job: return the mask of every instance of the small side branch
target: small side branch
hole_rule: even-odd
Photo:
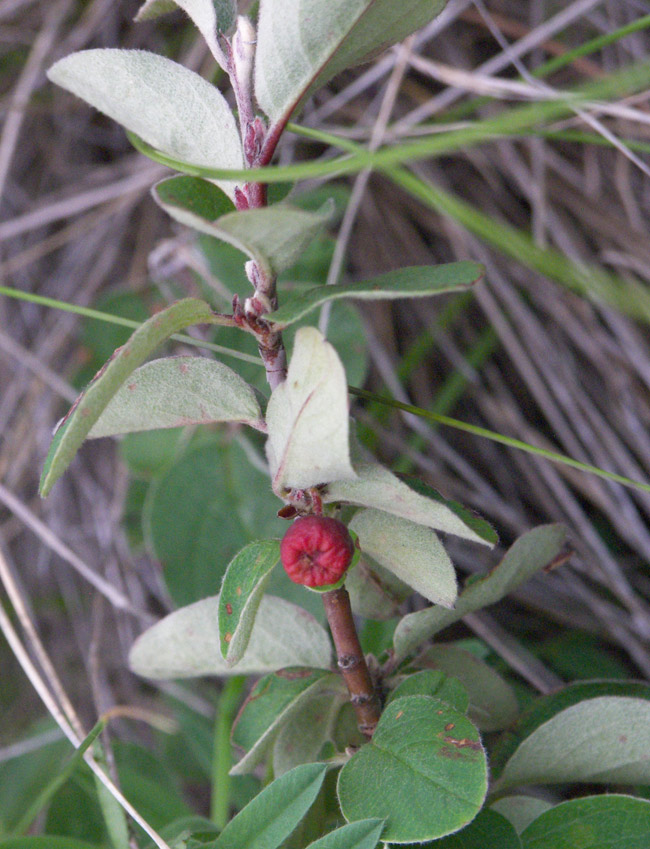
[[[336,650],[338,667],[345,681],[356,716],[360,731],[368,737],[372,737],[380,716],[380,704],[358,637],[350,604],[349,595],[345,587],[323,593],[323,602]]]

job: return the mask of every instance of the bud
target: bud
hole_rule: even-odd
[[[289,577],[293,582],[314,588],[324,588],[336,584],[342,580],[352,561],[354,553],[354,543],[345,525],[336,519],[319,516],[309,516],[296,519],[286,533],[281,543],[280,551],[282,564]]]

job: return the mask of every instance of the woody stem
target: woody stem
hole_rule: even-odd
[[[355,713],[360,731],[370,738],[374,731],[380,716],[380,704],[366,661],[361,648],[353,617],[348,593],[345,587],[323,593],[322,598],[337,654],[337,665],[346,684]]]

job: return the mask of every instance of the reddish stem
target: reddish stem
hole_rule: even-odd
[[[325,609],[337,654],[337,664],[348,689],[350,700],[355,712],[360,731],[370,739],[380,718],[380,704],[358,637],[350,604],[349,594],[345,588],[328,591],[322,595]]]

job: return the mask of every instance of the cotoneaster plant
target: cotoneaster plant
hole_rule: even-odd
[[[215,310],[217,300],[179,299],[144,322],[95,376],[57,429],[42,474],[41,493],[46,496],[86,439],[189,425],[251,429],[251,439],[264,439],[269,479],[268,493],[280,515],[293,521],[283,538],[249,539],[233,557],[225,557],[216,538],[214,580],[222,579],[220,593],[180,607],[143,633],[130,651],[131,669],[145,678],[257,676],[232,730],[232,741],[244,753],[231,773],[264,772],[268,785],[213,836],[170,821],[167,831],[176,846],[245,849],[309,846],[313,849],[371,849],[378,844],[424,843],[442,847],[550,847],[545,836],[569,827],[576,816],[601,816],[606,804],[648,822],[648,802],[623,795],[572,801],[552,808],[516,788],[555,782],[632,783],[647,780],[648,765],[636,758],[638,731],[650,718],[650,690],[642,684],[592,683],[546,697],[521,714],[511,687],[484,660],[461,644],[430,641],[444,627],[508,594],[538,571],[561,561],[566,532],[558,525],[539,526],[516,541],[495,567],[458,589],[455,571],[438,531],[490,548],[498,539],[488,523],[420,482],[401,479],[365,452],[351,421],[347,378],[339,354],[321,331],[308,325],[298,328],[288,364],[282,334],[328,301],[427,297],[467,289],[482,277],[484,268],[472,262],[406,268],[356,283],[307,287],[278,299],[277,276],[296,262],[332,219],[331,203],[309,211],[288,198],[276,202],[262,175],[248,171],[269,165],[285,128],[311,95],[342,70],[364,62],[431,20],[443,9],[444,0],[260,0],[257,23],[238,14],[234,0],[176,0],[198,28],[231,87],[235,111],[217,86],[166,58],[138,50],[92,49],[63,58],[50,69],[49,77],[123,125],[139,150],[181,172],[156,184],[152,197],[174,220],[243,251],[250,293],[234,298],[231,311]],[[234,328],[255,338],[271,395],[262,397],[241,375],[214,358],[184,355],[150,359],[157,348],[193,324]],[[389,621],[415,591],[430,604],[398,619],[389,649],[365,654],[357,629],[359,619]],[[299,604],[265,591],[280,560],[291,580],[321,594],[331,634]],[[175,6],[169,0],[147,0],[137,18],[152,18]],[[489,796],[487,745],[493,754]],[[218,522],[226,530],[231,517],[225,509]],[[564,758],[570,741],[574,757]]]

